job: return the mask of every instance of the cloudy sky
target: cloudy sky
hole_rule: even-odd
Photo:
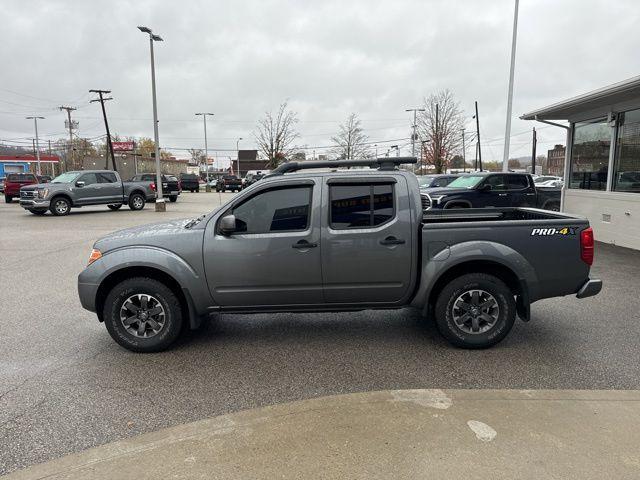
[[[37,114],[47,117],[38,128],[43,141],[64,136],[64,114],[56,108],[62,104],[76,106],[81,136],[95,137],[105,133],[98,104],[89,104],[89,89],[111,89],[114,99],[107,104],[112,132],[125,136],[153,136],[148,39],[135,26],[148,25],[166,41],[155,44],[161,145],[180,157],[188,157],[187,148],[203,148],[202,123],[193,113],[205,110],[216,114],[209,124],[209,146],[220,155],[234,155],[236,139],[242,137],[241,148],[254,148],[253,133],[258,118],[287,99],[299,116],[300,143],[320,154],[349,112],[359,113],[370,140],[386,146],[399,142],[409,154],[408,141],[396,141],[409,136],[410,118],[404,109],[418,105],[427,94],[450,88],[467,113],[469,130],[473,130],[473,101],[479,101],[484,159],[498,159],[502,157],[513,8],[513,0],[407,1],[205,1],[58,1],[2,0],[0,107],[0,140],[7,144],[30,143],[34,126],[23,116]],[[515,83],[511,156],[529,155],[532,123],[516,119],[523,112],[639,74],[640,6],[637,0],[521,0]],[[564,130],[538,124],[539,150],[564,141]]]

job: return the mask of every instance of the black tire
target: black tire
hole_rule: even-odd
[[[174,195],[169,197],[170,202],[176,203],[175,202],[177,201],[178,197]]]
[[[135,211],[143,209],[146,203],[146,198],[140,193],[136,192],[131,194],[129,198],[128,205],[130,209]]]
[[[106,297],[103,312],[104,323],[111,337],[121,346],[131,351],[145,353],[162,351],[168,348],[179,336],[182,326],[182,312],[180,301],[170,288],[161,282],[147,277],[135,277],[123,281],[112,288]],[[126,315],[132,314],[130,318],[137,316],[123,307],[129,298],[136,295],[149,296],[158,302],[164,311],[163,316],[164,322],[158,331],[154,334],[151,326],[143,326],[145,334],[154,335],[147,338],[137,336],[129,331],[121,318],[121,311]],[[130,325],[130,329],[139,331],[140,321],[136,320]]]
[[[50,203],[50,210],[53,215],[58,216],[65,216],[69,214],[71,207],[71,202],[67,198],[62,196],[58,196],[53,198]]]
[[[556,202],[550,202],[549,204],[545,205],[544,209],[556,212],[560,212],[560,204]]]
[[[513,293],[502,280],[492,275],[481,273],[469,273],[461,276],[453,280],[444,287],[438,296],[435,307],[435,319],[438,330],[450,343],[458,347],[470,349],[476,349],[487,348],[496,344],[506,337],[513,326],[515,319],[516,305]],[[468,332],[475,327],[464,325],[460,326],[453,320],[456,315],[459,322],[463,316],[458,315],[465,310],[457,307],[460,299],[474,290],[486,292],[495,302],[496,307],[484,307],[497,317],[492,325],[481,319],[476,321],[476,327],[479,322],[484,322],[484,327],[480,324],[479,332]],[[486,312],[487,317],[491,318],[490,314]],[[479,315],[483,315],[482,307]]]
[[[11,203],[13,199],[13,196],[9,195],[5,195],[5,202],[7,203]]]
[[[112,204],[107,206],[109,207],[108,208],[114,211],[115,211],[119,210],[122,206],[122,204]]]
[[[28,209],[30,213],[34,214],[35,215],[42,216],[46,214],[46,210],[36,209]]]

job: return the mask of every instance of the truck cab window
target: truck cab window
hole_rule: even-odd
[[[289,231],[301,231],[306,230],[309,224],[309,215],[311,200],[311,185],[301,187],[279,188],[261,192],[234,208],[232,213],[236,216],[236,231],[240,233],[253,234]]]
[[[85,183],[85,186],[95,184],[99,182],[95,173],[85,173],[78,178],[78,181],[81,181]]]
[[[489,175],[483,183],[484,184],[491,185],[491,191],[502,191],[507,189],[505,182],[505,175]]]
[[[117,178],[115,174],[113,173],[105,172],[101,172],[97,174],[97,176],[100,184],[101,183],[115,183],[117,182]]]
[[[508,175],[508,190],[522,190],[528,188],[529,184],[528,177],[524,175]]]
[[[369,228],[383,224],[393,218],[394,214],[393,185],[389,184],[359,185],[340,185],[330,186],[330,200],[331,204],[330,221],[331,228],[338,229],[361,228]]]

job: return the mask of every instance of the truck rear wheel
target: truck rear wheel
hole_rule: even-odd
[[[122,204],[111,204],[107,206],[109,207],[108,208],[115,211],[120,209],[122,206]]]
[[[5,202],[7,203],[11,203],[13,199],[14,198],[10,195],[5,195]]]
[[[178,197],[175,195],[173,195],[169,197],[170,202],[172,202],[173,203],[177,201]]]
[[[172,290],[159,281],[146,277],[135,277],[123,281],[112,288],[106,297],[103,312],[104,323],[110,335],[118,344],[127,349],[136,352],[158,352],[166,349],[176,340],[180,333],[182,325],[182,312],[179,300]]]
[[[453,280],[444,287],[438,296],[435,308],[435,320],[439,331],[449,342],[456,346],[469,349],[478,349],[490,347],[504,339],[513,326],[515,319],[516,305],[513,293],[502,280],[492,275],[481,273],[471,273],[459,277]]]
[[[136,210],[141,210],[144,208],[146,201],[143,195],[139,193],[134,193],[130,195],[128,204],[130,209],[135,211]]]

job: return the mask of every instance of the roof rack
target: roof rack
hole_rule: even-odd
[[[349,160],[306,161],[298,162],[286,162],[281,164],[267,176],[283,175],[285,173],[306,169],[325,168],[338,168],[363,166],[367,166],[381,170],[395,170],[398,165],[405,164],[413,164],[417,163],[417,157],[382,157],[373,159]]]

